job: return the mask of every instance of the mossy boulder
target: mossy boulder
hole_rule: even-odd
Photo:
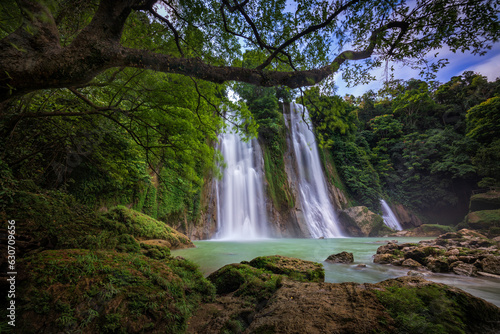
[[[284,275],[292,279],[299,281],[320,282],[324,281],[324,272],[323,265],[319,263],[287,257],[279,255],[275,255],[273,256],[264,256],[255,258],[248,263],[251,267],[262,269],[275,274]]]
[[[303,283],[286,281],[263,308],[252,317],[252,321],[244,333],[494,333],[498,328],[500,309],[494,305],[455,288],[413,277],[405,277],[385,281],[375,284],[339,283]]]
[[[489,192],[477,194],[471,196],[469,210],[471,212],[487,210],[500,210],[500,191],[489,191]]]
[[[231,264],[223,267],[207,277],[216,287],[217,294],[222,295],[233,293],[237,297],[242,297],[253,302],[257,302],[269,299],[276,290],[281,286],[282,276],[273,274],[265,270],[255,268],[247,264]]]
[[[396,332],[415,333],[497,333],[499,328],[498,319],[500,319],[500,308],[479,298],[473,296],[459,289],[442,284],[432,282],[416,277],[401,277],[395,279],[391,279],[375,284],[379,289],[373,291],[395,322]]]
[[[166,247],[172,249],[176,249],[194,247],[190,239],[181,233],[170,227],[166,224],[140,212],[128,208],[124,206],[118,206],[99,216],[100,222],[100,227],[109,231],[113,231],[117,234],[128,234],[132,235],[139,241],[145,244]]]
[[[79,248],[84,246],[86,236],[100,234],[100,228],[96,213],[86,206],[79,204],[73,197],[58,191],[46,191],[30,189],[30,191],[20,190],[11,190],[12,202],[4,207],[0,215],[16,222],[16,235],[23,241],[19,245],[21,252],[42,249],[67,248]]]
[[[381,216],[371,211],[366,206],[356,206],[340,211],[339,219],[344,229],[349,236],[360,237],[366,237],[383,236],[394,233],[395,231],[386,226]]]
[[[343,252],[335,254],[330,255],[325,261],[325,262],[334,263],[343,263],[347,264],[352,263],[354,262],[354,258],[353,253],[351,253],[343,251]]]
[[[46,191],[34,189],[32,191],[16,190],[11,192],[12,204],[4,207],[0,215],[16,222],[16,234],[18,239],[19,255],[50,249],[113,249],[124,252],[132,252],[155,253],[150,250],[154,248],[161,253],[168,253],[170,249],[194,247],[191,241],[185,236],[163,223],[148,216],[128,208],[121,206],[116,207],[105,213],[97,213],[88,207],[79,203],[71,196],[59,191]]]
[[[489,230],[492,228],[500,228],[500,209],[495,210],[484,210],[472,212],[467,215],[465,219],[466,223],[467,223],[469,228],[476,230]]]
[[[194,264],[185,260],[169,258],[160,261],[149,258],[140,254],[128,254],[105,250],[48,250],[34,254],[19,262],[19,281],[17,302],[18,308],[18,318],[16,330],[21,333],[52,333],[67,332],[90,333],[132,333],[155,332],[181,333],[185,332],[189,318],[200,302],[213,300],[215,290],[212,284],[203,277]]]

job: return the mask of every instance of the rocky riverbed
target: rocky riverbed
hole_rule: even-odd
[[[387,264],[406,267],[423,271],[427,270],[437,273],[446,273],[451,272],[458,275],[471,276],[475,276],[480,275],[500,278],[500,263],[499,238],[489,239],[485,236],[475,231],[463,229],[457,232],[451,232],[443,234],[434,240],[422,241],[416,244],[412,243],[407,243],[399,244],[395,242],[389,242],[377,249],[377,253],[374,257],[374,263]]]
[[[194,333],[398,333],[402,331],[412,333],[420,332],[465,333],[497,333],[500,328],[500,308],[454,287],[432,282],[418,277],[403,277],[386,280],[376,284],[340,283],[323,283],[322,264],[277,255],[273,256],[258,257],[251,261],[227,265],[207,277],[216,287],[217,295],[214,302],[203,304],[189,321],[188,332]]]

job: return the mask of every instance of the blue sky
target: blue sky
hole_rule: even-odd
[[[487,77],[488,81],[493,81],[500,76],[500,43],[496,43],[491,50],[489,50],[485,56],[476,56],[469,53],[453,53],[447,49],[440,51],[440,56],[449,60],[449,64],[437,73],[437,80],[443,83],[449,81],[451,77],[459,75],[466,71],[473,71],[481,74]],[[375,70],[372,74],[378,79],[366,85],[359,85],[354,87],[348,88],[342,78],[342,72],[335,74],[335,83],[338,87],[337,95],[343,96],[347,94],[351,94],[355,96],[360,96],[370,89],[376,91],[381,87],[385,77],[383,68]],[[417,71],[410,68],[395,64],[394,78],[406,80],[412,78],[419,78]]]

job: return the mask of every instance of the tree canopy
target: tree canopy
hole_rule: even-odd
[[[465,0],[370,1],[356,0],[321,1],[251,0],[190,0],[181,2],[169,0],[4,0],[0,6],[0,102],[39,89],[83,86],[88,84],[100,73],[110,68],[132,67],[185,75],[217,83],[237,81],[263,86],[283,85],[292,88],[311,86],[330,77],[347,61],[352,64],[343,73],[354,82],[367,79],[366,71],[387,61],[409,62],[427,72],[432,72],[447,62],[437,57],[435,62],[427,62],[424,56],[447,45],[453,51],[469,51],[475,54],[483,54],[499,38],[498,3],[492,0],[475,1]],[[241,42],[246,50],[259,50],[264,56],[260,64],[248,66],[241,63]]]

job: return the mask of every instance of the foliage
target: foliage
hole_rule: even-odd
[[[310,111],[318,140],[332,155],[337,169],[349,194],[358,203],[379,212],[379,198],[388,198],[401,203],[421,216],[425,222],[433,223],[441,211],[453,208],[457,214],[449,222],[458,223],[466,213],[471,192],[475,188],[480,176],[484,177],[482,185],[493,186],[498,184],[500,157],[499,141],[495,132],[499,81],[488,82],[484,76],[470,72],[465,72],[444,84],[413,79],[406,81],[398,80],[388,81],[378,93],[370,91],[361,97],[347,96],[342,99],[337,96],[330,96],[316,88],[305,91],[303,100]]]

